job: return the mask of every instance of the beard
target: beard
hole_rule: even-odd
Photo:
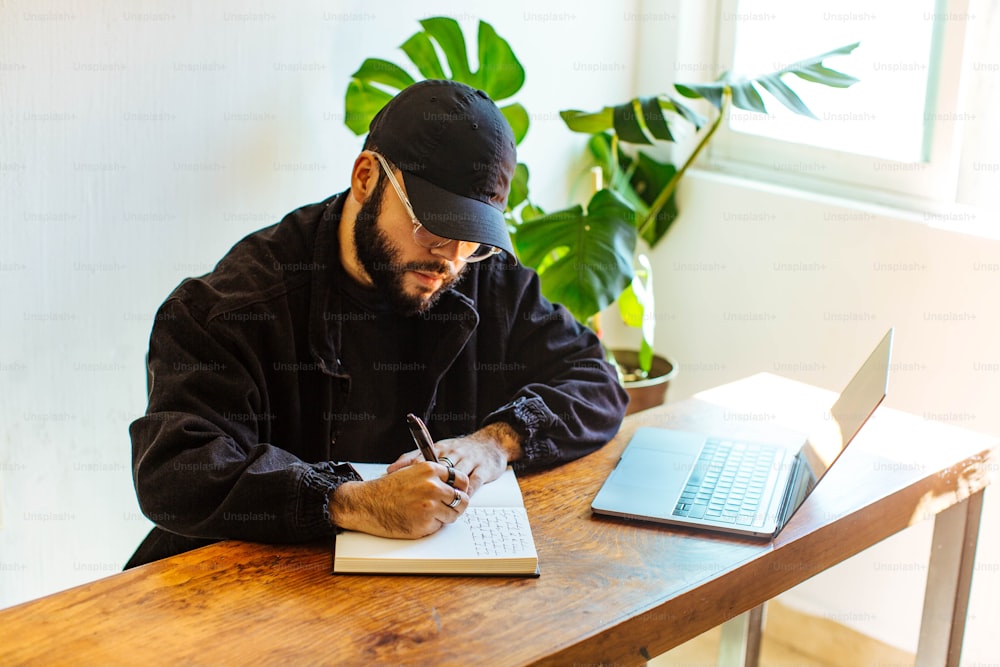
[[[354,241],[359,261],[371,279],[377,291],[397,313],[403,316],[410,316],[424,313],[435,305],[443,292],[456,284],[461,279],[461,273],[452,273],[444,260],[402,263],[400,259],[402,252],[378,225],[385,179],[380,180],[369,197],[363,202],[355,220],[354,231]],[[420,271],[438,274],[443,279],[441,284],[435,291],[424,291],[414,294],[406,292],[404,280],[407,271]]]

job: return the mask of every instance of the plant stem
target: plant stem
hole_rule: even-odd
[[[731,93],[727,87],[723,92],[722,101],[718,115],[680,169],[676,172],[651,205],[649,211],[638,227],[640,237],[644,236],[648,228],[655,220],[657,216],[673,194],[685,173],[708,143],[721,123],[722,119],[727,115],[729,101]]]

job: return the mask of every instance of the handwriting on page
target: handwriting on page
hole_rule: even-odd
[[[471,530],[477,556],[499,556],[521,554],[531,549],[533,542],[526,527],[522,525],[522,515],[513,508],[471,508],[462,517]]]

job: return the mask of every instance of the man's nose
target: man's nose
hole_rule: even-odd
[[[461,242],[454,240],[450,240],[449,242],[441,246],[431,249],[432,254],[445,260],[457,266],[459,263],[464,261],[461,256],[460,251]]]

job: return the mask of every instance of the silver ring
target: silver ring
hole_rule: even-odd
[[[455,508],[461,502],[461,498],[458,492],[456,490],[455,495],[453,500],[450,504],[446,505],[450,508]]]
[[[445,463],[445,465],[449,468],[454,468],[454,464],[449,458],[445,456],[442,456],[438,458],[439,462],[441,462]]]
[[[448,476],[446,482],[449,486],[454,486],[455,478],[456,478],[455,471],[454,467],[448,467]]]

